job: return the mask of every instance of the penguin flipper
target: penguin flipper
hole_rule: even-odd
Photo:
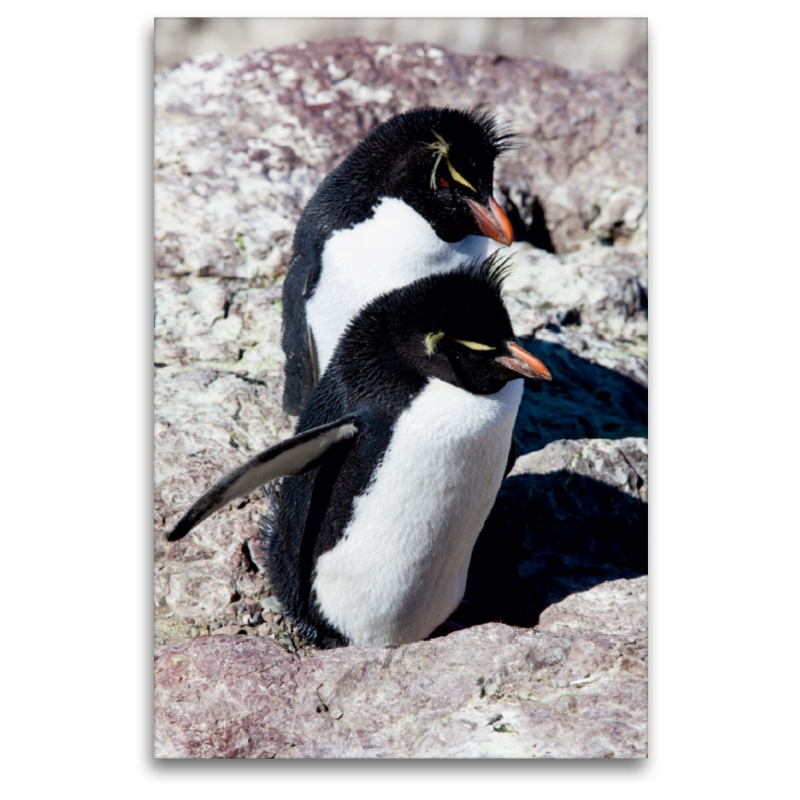
[[[198,524],[233,500],[245,496],[264,484],[281,477],[297,475],[317,466],[331,447],[337,443],[354,437],[360,429],[360,418],[356,415],[349,415],[333,422],[303,432],[267,449],[225,475],[194,502],[167,537],[169,541],[175,541],[184,537]]]
[[[309,282],[312,276],[307,263],[309,258],[298,253],[292,260],[284,283],[282,297],[282,346],[285,356],[284,369],[285,381],[283,401],[283,408],[286,413],[295,416],[299,415],[309,398],[319,379],[315,345],[311,331],[308,326],[305,306],[309,295]]]

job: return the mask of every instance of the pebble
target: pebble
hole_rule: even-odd
[[[274,595],[269,597],[265,598],[261,601],[261,606],[264,611],[268,611],[277,614],[283,611],[281,604]]]
[[[213,631],[212,635],[231,635],[244,634],[246,633],[242,627],[237,624],[230,624],[219,628]]]
[[[243,624],[253,626],[259,625],[262,621],[262,608],[260,602],[250,599],[246,599],[238,604],[237,612],[241,619]]]

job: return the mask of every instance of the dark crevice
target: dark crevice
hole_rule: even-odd
[[[247,541],[242,546],[241,550],[246,572],[251,573],[256,573],[259,571],[258,567],[251,557]]]
[[[579,310],[574,308],[568,310],[561,320],[561,324],[564,326],[579,326],[581,323],[581,316]]]
[[[544,209],[540,202],[538,197],[534,197],[531,206],[532,220],[528,230],[528,240],[533,246],[551,253],[556,252],[550,233],[547,227]]]
[[[506,212],[513,229],[515,241],[527,241],[535,247],[555,254],[556,252],[547,224],[544,209],[538,197],[524,192],[519,193],[520,202],[518,206],[511,198],[509,190],[505,187],[501,187],[507,197]]]
[[[645,315],[648,311],[649,301],[648,289],[640,283],[639,286],[639,301],[640,307]]]
[[[599,237],[599,243],[605,246],[613,246],[623,233],[623,220],[616,220],[609,230],[607,236]]]
[[[248,377],[246,375],[235,372],[230,372],[233,376],[238,378],[248,383],[261,386],[265,388],[269,388],[268,384],[264,381]],[[241,353],[240,358],[241,360]]]

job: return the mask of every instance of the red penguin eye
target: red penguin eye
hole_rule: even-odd
[[[449,182],[442,177],[438,178],[440,185],[441,185],[445,187],[449,187]]]

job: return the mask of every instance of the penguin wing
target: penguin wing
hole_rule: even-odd
[[[319,269],[314,270],[313,259],[303,253],[297,253],[292,259],[284,284],[282,298],[283,318],[282,345],[285,355],[285,384],[283,402],[284,410],[287,414],[299,415],[310,396],[319,379],[315,345],[312,334],[308,326],[306,311],[306,301],[310,295],[309,286]]]
[[[245,496],[259,487],[277,478],[297,475],[315,467],[322,461],[327,451],[335,444],[352,438],[360,431],[361,425],[358,415],[350,415],[330,423],[305,431],[269,448],[227,474],[196,500],[167,537],[169,541],[175,541],[185,536],[192,528],[235,499]]]

